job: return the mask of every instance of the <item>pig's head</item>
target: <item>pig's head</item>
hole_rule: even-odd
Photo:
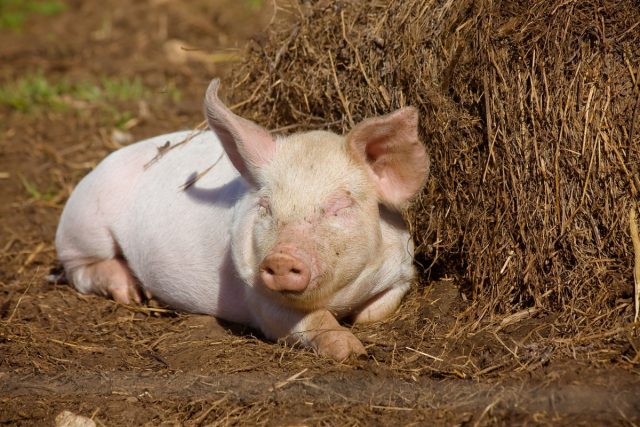
[[[363,270],[378,268],[382,261],[382,248],[379,203],[394,209],[400,208],[422,188],[428,171],[429,161],[417,133],[418,117],[415,108],[404,108],[385,116],[368,119],[355,126],[347,136],[340,136],[329,132],[315,131],[274,139],[266,130],[252,122],[237,116],[227,109],[217,97],[218,80],[214,80],[207,90],[205,109],[209,126],[218,136],[231,162],[253,189],[242,233],[245,241],[241,246],[240,274],[250,277],[249,284],[302,309],[318,308],[336,291],[354,281]]]

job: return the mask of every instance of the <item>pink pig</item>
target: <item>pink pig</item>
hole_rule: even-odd
[[[120,303],[140,302],[142,294],[152,295],[175,309],[207,314],[260,329],[269,339],[298,343],[338,360],[366,352],[361,342],[335,319],[348,318],[355,323],[379,321],[395,311],[414,278],[412,241],[398,210],[421,189],[428,173],[429,161],[417,133],[418,114],[414,108],[404,108],[385,116],[368,119],[357,125],[346,137],[323,131],[314,131],[275,138],[257,124],[232,114],[217,97],[218,80],[213,80],[206,93],[205,109],[210,131],[199,133],[191,141],[168,151],[155,162],[149,163],[162,150],[184,140],[191,132],[179,132],[148,139],[112,153],[78,184],[64,209],[56,235],[56,249],[69,279],[80,292],[110,295]],[[201,176],[193,185],[184,187],[197,176]]]

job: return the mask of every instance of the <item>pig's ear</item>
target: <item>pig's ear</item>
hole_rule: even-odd
[[[400,208],[423,187],[429,168],[429,160],[424,147],[418,137],[418,114],[415,108],[406,107],[384,116],[367,119],[355,126],[347,137],[349,151],[357,160],[365,163],[377,188],[380,199],[383,203]]]
[[[205,113],[208,124],[212,131],[216,133],[220,140],[226,153],[234,166],[246,180],[255,185],[256,181],[254,172],[256,168],[267,164],[271,159],[275,150],[275,141],[268,131],[253,122],[238,116],[231,112],[218,98],[219,79],[213,79],[208,87],[205,98]]]

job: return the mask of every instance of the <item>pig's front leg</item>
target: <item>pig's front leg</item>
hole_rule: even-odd
[[[354,324],[372,323],[387,318],[397,310],[404,296],[410,287],[409,283],[401,283],[373,297],[359,308],[351,317]]]
[[[256,313],[256,322],[265,335],[274,340],[282,339],[291,344],[300,344],[314,349],[319,354],[339,361],[343,361],[352,355],[366,355],[366,350],[360,341],[346,328],[341,326],[336,319],[328,310],[322,309],[306,313],[289,308],[278,306],[270,302],[261,302]]]
[[[341,326],[332,314],[326,310],[316,310],[316,311],[306,314],[294,328],[287,338],[288,342],[300,341],[315,349],[320,354],[341,361],[347,358],[351,355],[366,355],[366,351],[362,343],[346,328]]]

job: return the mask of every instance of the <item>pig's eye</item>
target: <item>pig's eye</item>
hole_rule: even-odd
[[[324,205],[322,210],[325,215],[330,216],[337,216],[347,212],[349,208],[353,206],[353,199],[348,195],[343,195],[331,199]]]
[[[263,197],[261,198],[260,198],[258,203],[259,211],[261,215],[271,215],[271,210],[270,206],[269,201],[267,198]]]

